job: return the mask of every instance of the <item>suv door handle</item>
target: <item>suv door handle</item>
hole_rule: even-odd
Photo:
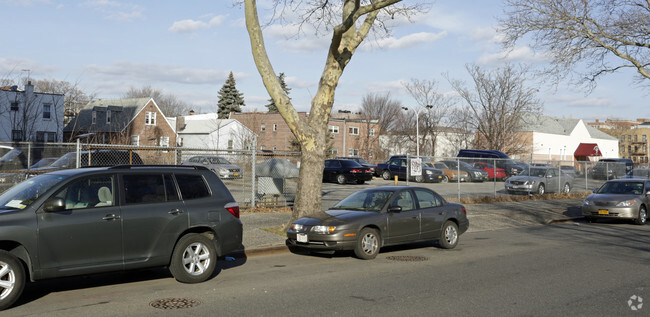
[[[175,209],[173,209],[168,212],[169,214],[174,215],[182,214],[183,212],[183,211],[177,208]]]
[[[112,214],[108,214],[101,219],[103,220],[119,220],[120,218],[120,216],[118,215]]]

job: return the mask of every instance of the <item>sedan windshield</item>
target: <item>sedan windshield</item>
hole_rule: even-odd
[[[27,180],[11,188],[0,195],[0,209],[23,209],[27,207],[37,199],[44,193],[57,184],[67,178],[66,176],[43,174]]]
[[[528,176],[545,177],[547,169],[545,168],[537,168],[531,167],[533,168],[521,170],[523,171],[518,174],[519,175],[524,176]]]
[[[641,195],[643,192],[643,182],[607,182],[601,186],[597,191],[597,193],[602,194],[611,194],[634,195]]]
[[[231,164],[229,161],[224,158],[220,157],[210,157],[209,160],[211,164]]]
[[[393,193],[393,191],[385,190],[374,190],[372,191],[362,191],[354,193],[344,199],[330,209],[358,210],[365,211],[380,211],[384,206]]]

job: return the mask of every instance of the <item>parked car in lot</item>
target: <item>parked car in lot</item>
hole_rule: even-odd
[[[240,248],[242,240],[242,224],[239,218],[239,207],[228,189],[216,175],[204,167],[184,166],[175,167],[148,165],[138,165],[60,170],[36,176],[13,187],[0,195],[0,288],[0,309],[6,309],[19,298],[27,281],[153,267],[168,267],[174,278],[182,283],[199,283],[211,277],[216,267],[217,258]]]
[[[204,166],[211,170],[221,178],[224,179],[234,179],[243,177],[242,168],[228,161],[226,158],[217,156],[205,155],[200,156],[194,156],[183,162],[182,165]]]
[[[445,163],[441,162],[433,162],[429,163],[425,163],[430,167],[438,169],[442,171],[446,175],[441,182],[445,183],[449,181],[455,182],[459,181],[464,182],[469,179],[469,174],[465,171],[458,171],[454,169],[449,168]]]
[[[132,165],[142,165],[143,161],[137,153],[133,151],[123,150],[102,150],[82,151],[79,153],[80,159],[79,167],[94,166]],[[77,152],[68,152],[48,165],[37,167],[33,166],[29,169],[24,169],[10,172],[0,173],[0,188],[12,186],[28,178],[36,175],[58,170],[76,168],[77,166]]]
[[[471,165],[463,161],[447,160],[441,161],[446,164],[449,168],[467,172],[469,176],[469,181],[474,182],[482,182],[488,179],[488,172],[475,168]]]
[[[647,223],[647,211],[650,204],[650,180],[646,179],[618,179],[607,181],[586,198],[584,200],[581,208],[583,216],[590,221],[594,221],[599,218],[620,219],[628,219],[633,220],[636,224],[643,225]]]
[[[472,167],[482,170],[488,173],[488,180],[493,180],[504,181],[507,176],[504,169],[496,167],[492,164],[484,162],[476,162],[472,164]]]
[[[537,194],[542,194],[550,192],[558,192],[569,193],[573,185],[574,177],[569,174],[560,173],[556,167],[537,167],[531,166],[530,168],[523,171],[518,175],[507,178],[504,184],[506,192],[510,194],[520,193]]]
[[[600,159],[592,169],[590,174],[591,178],[596,179],[614,179],[621,178],[627,175],[632,171],[634,167],[634,163],[631,159],[617,158],[608,158],[604,159]]]
[[[373,179],[373,172],[369,167],[365,167],[353,160],[345,159],[330,159],[325,161],[323,176],[323,182],[333,181],[341,184],[345,184],[351,181],[355,182],[358,184],[362,184]]]
[[[489,162],[495,164],[499,168],[503,169],[508,177],[518,174],[526,167],[514,161],[507,155],[501,151],[478,149],[461,149],[457,155],[458,158],[468,163],[479,162]]]
[[[634,168],[627,176],[627,178],[641,178],[650,179],[650,169],[648,168]]]
[[[377,165],[376,164],[372,164],[368,162],[364,159],[360,157],[336,157],[336,159],[346,159],[355,161],[365,167],[371,169],[372,172],[374,176],[379,176],[376,171],[377,167]]]
[[[362,259],[372,259],[376,257],[380,249],[385,246],[424,241],[438,240],[441,248],[451,249],[457,245],[461,234],[468,230],[469,224],[464,205],[448,202],[434,191],[427,188],[414,186],[390,186],[369,188],[353,193],[326,211],[295,220],[287,232],[287,244],[292,247],[304,248],[309,250],[320,251],[354,250],[355,255]]]
[[[408,157],[408,162],[407,160],[406,156],[393,156],[389,161],[377,165],[377,170],[381,173],[383,180],[389,180],[397,176],[399,180],[406,180],[408,174],[410,181],[423,182],[434,182],[438,183],[444,181],[445,175],[443,171],[439,169],[430,167],[425,164],[426,160],[421,160],[421,174],[414,176],[410,175],[410,168],[408,163],[411,162],[414,157]]]
[[[579,176],[582,174],[580,170],[577,169],[573,166],[566,165],[562,165],[561,164],[560,169],[563,173],[566,173],[575,176]]]

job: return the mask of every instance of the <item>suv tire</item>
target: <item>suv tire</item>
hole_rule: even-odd
[[[213,241],[204,235],[192,233],[184,236],[179,240],[173,252],[169,268],[171,273],[177,281],[184,283],[197,283],[205,281],[211,276],[215,269],[216,265],[216,250]]]
[[[13,255],[3,250],[0,250],[0,274],[0,280],[2,280],[5,286],[0,287],[0,311],[12,306],[22,293],[25,285],[26,279],[24,268],[21,262]]]

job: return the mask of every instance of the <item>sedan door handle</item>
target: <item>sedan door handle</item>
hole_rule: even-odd
[[[120,216],[118,215],[112,214],[108,214],[101,219],[103,220],[119,220],[120,218]]]
[[[182,214],[183,212],[183,211],[177,208],[175,209],[173,209],[169,211],[169,214],[174,215]]]

